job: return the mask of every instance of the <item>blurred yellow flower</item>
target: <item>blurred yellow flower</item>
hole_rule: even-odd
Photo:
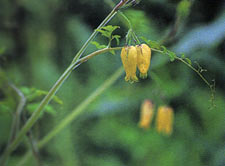
[[[154,107],[151,101],[149,100],[145,100],[142,104],[141,106],[140,115],[139,127],[141,128],[148,129],[150,126],[153,118],[154,112]]]
[[[127,47],[123,47],[121,51],[121,58],[126,74],[125,80],[131,82],[137,82],[138,80],[137,75],[136,77],[137,61],[137,51],[135,47],[133,46],[129,46]]]
[[[171,134],[173,130],[173,122],[174,116],[173,109],[170,107],[164,106],[160,106],[158,109],[156,120],[156,127],[158,132],[164,133],[168,135],[172,135]]]
[[[137,54],[137,62],[138,68],[140,72],[140,79],[141,77],[143,79],[147,77],[147,73],[150,66],[151,56],[151,50],[149,46],[145,44],[141,44],[136,46],[138,56]]]

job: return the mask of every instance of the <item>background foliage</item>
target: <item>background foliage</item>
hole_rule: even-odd
[[[180,23],[177,34],[173,40],[167,43],[169,49],[178,53],[183,53],[193,61],[197,61],[207,72],[202,73],[210,80],[216,79],[216,86],[215,107],[210,109],[210,90],[195,73],[180,62],[169,62],[169,58],[153,52],[152,62],[148,79],[134,84],[124,82],[124,75],[110,88],[87,108],[85,112],[44,147],[40,151],[40,157],[43,165],[56,166],[62,165],[66,166],[77,165],[91,166],[140,165],[146,166],[205,165],[223,166],[225,162],[224,157],[225,101],[224,103],[225,63],[224,59],[225,51],[224,41],[225,35],[225,16],[224,12],[225,6],[223,1],[198,0],[193,2],[189,16]],[[65,1],[53,0],[40,1],[30,0],[11,1],[4,0],[0,2],[0,135],[0,155],[7,144],[11,126],[12,118],[18,103],[18,98],[14,91],[9,87],[8,82],[12,83],[23,92],[27,99],[28,105],[24,108],[28,116],[72,60],[75,54],[93,31],[111,10],[110,0],[69,0]],[[117,69],[122,64],[118,52],[114,55],[109,53],[95,57],[78,67],[65,83],[38,122],[32,129],[34,136],[37,141],[43,137]],[[174,24],[176,17],[176,7],[180,0],[142,0],[140,4],[128,9],[121,10],[130,20],[137,35],[151,40],[160,41],[164,38]],[[157,133],[154,128],[146,131],[138,127],[140,105],[144,99],[151,99],[156,106],[164,104],[170,105],[175,111],[174,131],[171,137],[167,137]],[[17,164],[30,147],[26,138],[12,155],[8,164],[13,166]],[[117,15],[109,24],[121,26],[114,32],[124,38],[128,29]],[[107,45],[107,40],[99,35],[95,40]],[[95,45],[91,45],[85,54],[95,51]],[[34,165],[35,160],[31,160],[24,165]],[[121,46],[126,42],[121,40]],[[116,46],[116,40],[112,43]],[[113,0],[116,4],[118,0]],[[186,5],[183,10],[187,9]]]

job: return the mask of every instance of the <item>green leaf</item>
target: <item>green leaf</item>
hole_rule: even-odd
[[[111,37],[111,33],[110,32],[99,29],[96,30],[101,33],[101,35],[106,37],[110,39]]]
[[[166,54],[168,53],[168,51],[166,47],[165,46],[161,46],[162,50],[163,48],[163,53]]]
[[[181,56],[182,59],[185,59],[185,54],[182,53]]]
[[[121,27],[117,26],[107,25],[109,26],[107,26],[100,28],[106,30],[104,31],[112,32]]]
[[[148,40],[144,37],[140,37],[140,39],[141,39],[146,43],[152,48],[156,49],[161,50],[161,47],[159,43],[155,41]]]
[[[154,48],[160,50],[161,48],[160,44],[157,42],[153,41],[149,41],[149,44],[151,48]]]
[[[192,63],[190,59],[189,58],[185,58],[185,60],[188,64],[192,65]]]
[[[95,45],[97,49],[103,49],[108,47],[105,45],[101,45],[97,42],[96,41],[92,41],[91,44]],[[111,50],[110,53],[114,55],[115,55],[115,51],[113,50]]]
[[[33,113],[39,105],[39,103],[30,103],[32,104],[28,104],[26,108],[27,109],[29,113]],[[56,113],[55,109],[52,107],[54,106],[48,105],[45,107],[45,112],[51,114],[51,115],[55,115]],[[41,116],[43,115],[42,113]]]
[[[102,28],[95,30],[101,33],[101,35],[106,37],[111,40],[112,36],[112,33],[117,29],[121,27],[117,26],[108,25],[104,27],[100,27]]]
[[[181,58],[185,60],[188,64],[192,65],[192,63],[190,59],[188,58],[186,58],[185,54],[182,53],[181,56]]]
[[[91,44],[95,45],[97,49],[103,49],[107,47],[106,45],[102,45],[99,43],[95,41],[92,41]]]
[[[142,36],[139,38],[144,41],[146,43],[150,42],[149,41],[148,39]]]
[[[32,92],[31,88],[25,87],[21,87],[20,89],[22,93],[26,96],[32,93]]]
[[[141,39],[145,41],[150,47],[156,49],[160,51],[163,51],[161,52],[165,55],[168,55],[170,59],[171,62],[173,62],[177,56],[175,53],[169,50],[164,46],[161,46],[158,42],[154,41],[148,40],[144,37],[141,37]]]
[[[175,60],[176,56],[176,54],[174,52],[167,50],[167,53],[169,57],[171,62],[173,62]]]
[[[33,102],[31,101],[39,100],[39,98],[44,96],[48,94],[48,92],[46,91],[41,90],[34,88],[23,87],[21,88],[20,89],[24,95],[25,95],[28,102]],[[55,96],[53,97],[53,101],[57,103],[62,105],[63,103],[63,102],[59,97]]]

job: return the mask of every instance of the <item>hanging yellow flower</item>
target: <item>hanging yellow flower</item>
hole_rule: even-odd
[[[131,82],[137,82],[138,80],[137,75],[136,77],[137,61],[137,51],[135,47],[133,46],[129,46],[127,47],[123,47],[121,51],[121,58],[126,74],[125,80]]]
[[[142,104],[141,106],[140,115],[139,127],[146,129],[148,129],[150,127],[153,117],[154,111],[154,107],[151,101],[149,100],[145,100]]]
[[[169,107],[165,106],[160,106],[158,109],[156,121],[156,127],[158,132],[161,132],[167,134],[167,135],[171,135],[171,134],[173,130],[173,120],[174,116],[173,109]]]
[[[147,73],[150,66],[151,56],[151,50],[149,46],[145,44],[141,44],[136,46],[138,56],[137,54],[137,62],[138,68],[140,72],[140,79],[141,77],[143,79],[147,77]]]

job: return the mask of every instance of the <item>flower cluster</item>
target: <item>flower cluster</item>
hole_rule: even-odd
[[[142,45],[132,46],[127,46],[122,48],[121,54],[121,58],[126,74],[125,80],[131,82],[137,82],[138,80],[136,73],[137,68],[139,69],[140,73],[140,78],[144,79],[145,78],[147,77],[147,73],[150,66],[151,54],[151,49],[145,44],[140,44]]]
[[[167,106],[159,106],[158,109],[156,117],[156,130],[160,133],[166,134],[167,135],[171,135],[173,130],[174,113],[172,108]],[[154,114],[154,107],[153,103],[149,100],[145,100],[141,106],[140,115],[139,127],[141,128],[148,129],[150,126],[152,122]]]

